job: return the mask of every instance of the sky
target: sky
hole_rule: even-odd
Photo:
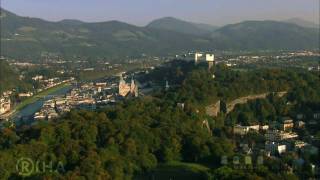
[[[284,20],[298,17],[319,24],[319,18],[320,0],[1,0],[1,7],[22,16],[36,17],[52,21],[58,21],[64,19],[76,19],[88,22],[96,22],[113,20],[117,20],[141,26],[146,24],[155,19],[168,16],[194,22],[205,23],[215,25],[222,25],[240,22],[244,20]]]

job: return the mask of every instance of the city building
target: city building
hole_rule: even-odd
[[[31,78],[35,81],[43,80],[41,79],[45,78],[41,75],[37,75]]]
[[[26,93],[20,93],[17,95],[21,98],[25,97],[29,97],[33,96],[33,93],[32,92],[28,92]]]
[[[277,154],[281,154],[285,152],[286,152],[286,146],[287,145],[283,144],[280,143],[267,141],[265,144],[265,149],[267,152],[271,152],[269,153],[273,155]]]
[[[305,122],[300,120],[300,121],[295,122],[295,127],[298,128],[304,128],[305,126]]]
[[[293,120],[291,118],[287,117],[283,118],[283,121],[280,125],[280,129],[283,131],[291,131],[293,129],[294,125]]]
[[[234,133],[235,134],[244,135],[248,133],[250,131],[259,131],[261,127],[259,126],[261,125],[256,125],[246,126],[236,125],[236,127],[235,125],[233,129]]]
[[[130,85],[125,82],[121,74],[120,79],[119,85],[118,89],[118,92],[120,96],[125,97],[129,95],[136,97],[138,97],[138,86],[132,78],[131,83]]]
[[[294,144],[294,149],[297,150],[298,150],[306,146],[307,145],[309,145],[307,143],[299,140],[297,141],[295,141]]]
[[[265,131],[269,129],[269,125],[262,125],[260,126],[260,130],[261,130]]]
[[[177,107],[178,107],[183,110],[184,110],[185,106],[185,103],[177,103]]]
[[[120,78],[119,87],[119,95],[124,97],[127,96],[127,95],[130,91],[131,88],[130,85],[126,84],[126,83],[123,78],[121,74]]]
[[[195,53],[195,57],[194,61],[196,65],[200,60],[201,57],[202,59],[203,55],[202,53]]]
[[[236,134],[240,135],[244,135],[248,133],[249,129],[247,126],[246,126],[237,125],[233,127],[233,133]]]
[[[200,53],[195,53],[194,61],[196,65],[197,63],[198,65],[199,61],[205,60],[208,64],[209,71],[212,67],[213,67],[215,59],[215,58],[214,54],[205,54],[205,56],[204,58],[204,54]]]
[[[268,141],[274,141],[278,142],[284,140],[288,140],[297,138],[299,136],[295,133],[293,132],[287,132],[276,130],[270,130],[268,131],[267,131],[265,135],[265,139]]]
[[[11,110],[11,102],[9,98],[5,99],[6,98],[1,98],[0,101],[0,115],[8,112]]]
[[[208,66],[209,70],[213,67],[215,58],[214,55],[215,54],[206,54],[206,61],[208,62]]]

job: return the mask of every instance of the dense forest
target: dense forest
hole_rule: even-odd
[[[239,109],[247,109],[248,113],[262,111],[253,116],[260,121],[274,114],[265,114],[263,108],[273,108],[276,115],[288,115],[296,109],[307,112],[318,109],[320,102],[320,87],[319,76],[310,72],[297,72],[289,70],[255,70],[246,72],[234,71],[222,66],[218,66],[213,70],[216,77],[212,78],[212,72],[201,66],[192,69],[190,64],[177,63],[180,66],[167,66],[162,68],[171,70],[161,72],[158,68],[144,79],[163,82],[167,75],[172,74],[170,81],[176,85],[167,91],[163,90],[157,92],[152,96],[147,96],[136,99],[127,100],[112,107],[93,112],[80,110],[71,112],[54,122],[40,122],[32,127],[8,128],[3,129],[0,135],[0,177],[4,179],[21,179],[16,169],[16,161],[23,157],[46,162],[53,162],[53,167],[57,167],[62,162],[63,167],[53,171],[47,171],[34,173],[24,179],[167,179],[174,177],[181,179],[294,179],[304,177],[311,177],[306,174],[292,174],[278,169],[285,167],[285,162],[274,159],[269,159],[263,164],[242,169],[238,169],[228,165],[222,166],[220,162],[223,156],[230,158],[235,154],[235,144],[228,121],[232,122],[235,116],[239,115]],[[252,93],[279,90],[289,90],[288,94],[285,98],[294,104],[288,111],[284,111],[280,104],[274,102],[284,101],[271,96],[265,101],[250,102],[246,107],[239,106],[228,116],[222,113],[216,118],[209,117],[203,112],[204,106],[218,99],[230,100],[241,95]],[[209,120],[210,130],[203,125],[204,120]],[[176,103],[186,103],[184,108],[179,107]],[[241,121],[241,117],[234,120]],[[250,123],[250,117],[248,121],[242,123]],[[269,109],[264,110],[269,113]]]

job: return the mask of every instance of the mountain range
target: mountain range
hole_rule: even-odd
[[[180,53],[193,50],[281,50],[312,49],[319,48],[319,29],[310,27],[303,27],[293,23],[272,21],[247,21],[236,24],[232,24],[221,27],[214,26],[189,22],[169,17],[156,20],[144,27],[141,27],[117,21],[89,23],[76,20],[65,20],[57,22],[51,22],[36,18],[22,17],[8,11],[1,9],[1,55],[7,57],[19,59],[41,59],[41,57],[49,55],[54,55],[66,58],[73,58],[82,57],[91,59],[112,58],[120,58],[128,56],[140,56],[141,54],[152,55],[164,55]]]
[[[286,22],[298,25],[303,27],[310,28],[319,28],[320,26],[319,21],[317,24],[313,22],[307,21],[303,19],[299,18],[292,18],[284,21]]]
[[[181,20],[171,17],[167,17],[159,19],[153,21],[146,26],[149,28],[159,29],[177,32],[186,34],[195,35],[199,35],[197,36],[203,35],[207,35],[214,32],[219,27],[206,24],[194,23]]]

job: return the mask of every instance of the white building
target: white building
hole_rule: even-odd
[[[203,57],[203,54],[201,53],[195,53],[195,59],[194,60],[196,65],[198,62],[199,62],[201,57]]]
[[[43,78],[43,76],[42,75],[38,75],[31,78],[35,81],[42,80]]]
[[[29,92],[25,93],[19,93],[18,96],[21,97],[29,97],[33,96],[33,93],[32,92]]]
[[[247,134],[249,130],[250,129],[246,126],[237,125],[235,126],[234,126],[233,130],[234,134],[243,135]]]
[[[206,54],[206,60],[208,63],[208,68],[211,69],[213,67],[215,58],[214,54]]]
[[[260,127],[259,125],[255,125],[247,126],[236,125],[236,127],[235,125],[233,129],[234,133],[235,134],[244,135],[248,133],[250,131],[259,131]]]
[[[195,53],[195,57],[194,58],[195,64],[199,64],[197,63],[202,60],[204,61],[205,60],[208,64],[209,69],[211,69],[214,64],[215,58],[214,54],[205,54],[205,56],[204,58],[204,54],[200,53]]]
[[[270,142],[268,140],[265,144],[265,150],[269,152],[274,155],[277,154],[275,153],[281,154],[285,152],[286,152],[286,145],[274,142]]]
[[[11,103],[10,99],[6,99],[2,98],[0,100],[0,114],[3,114],[9,112],[11,109]]]
[[[260,130],[264,130],[264,131],[269,129],[269,125],[261,125],[260,128]]]

